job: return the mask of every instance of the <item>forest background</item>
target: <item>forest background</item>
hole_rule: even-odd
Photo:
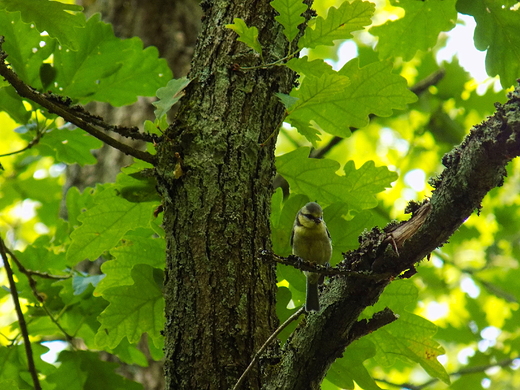
[[[322,204],[335,249],[323,294],[324,311],[293,321],[247,374],[242,388],[299,388],[513,389],[520,387],[519,364],[520,235],[519,208],[520,168],[517,160],[507,163],[519,154],[518,90],[508,97],[520,76],[520,2],[491,0],[314,1],[311,13],[302,1],[200,3],[196,2],[86,2],[81,6],[45,0],[0,0],[0,34],[3,38],[0,90],[0,249],[4,266],[0,281],[0,389],[95,389],[232,388],[269,335],[303,305],[305,285],[301,269],[309,265],[275,257],[290,255],[289,235],[296,211],[310,199]],[[443,50],[462,22],[474,20],[474,40],[466,43],[481,51],[488,78],[478,80],[462,66],[465,54],[446,58]],[[419,225],[403,240],[395,221],[407,221],[411,212],[430,231],[410,247]],[[338,312],[352,312],[332,345],[308,342],[325,338]],[[171,277],[163,284],[165,267],[168,274],[184,275],[185,291]],[[435,198],[449,183],[457,191],[435,203]],[[448,212],[425,222],[421,217],[444,207]],[[214,195],[191,195],[198,184]],[[481,142],[480,133],[496,131],[500,135]],[[399,262],[401,268],[375,261],[381,257]],[[184,351],[180,345],[189,339],[194,348]],[[302,388],[290,373],[301,372]],[[366,260],[370,257],[370,268],[355,268]],[[199,171],[214,177],[210,183]],[[196,368],[202,361],[211,369]]]

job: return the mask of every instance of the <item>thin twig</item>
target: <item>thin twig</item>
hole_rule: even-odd
[[[343,138],[338,136],[334,136],[326,145],[319,149],[315,149],[311,152],[310,157],[313,158],[320,159],[324,157],[330,150],[342,141],[345,139]]]
[[[256,353],[249,365],[238,380],[232,390],[237,390],[244,380],[247,374],[252,368],[257,361],[259,357],[264,351],[267,347],[278,335],[281,331],[287,327],[290,323],[298,318],[304,311],[304,307],[302,307],[292,315],[281,325],[277,328]]]
[[[467,367],[463,368],[458,371],[453,372],[448,375],[451,377],[484,372],[489,369],[496,367],[503,367],[511,365],[514,361],[520,359],[520,356],[512,358],[503,360],[499,362],[486,365]],[[431,385],[439,380],[438,378],[432,378],[422,384],[416,385],[408,383],[403,383],[399,384],[388,381],[384,379],[380,379],[374,378],[375,381],[383,383],[387,385],[409,390],[421,390]]]
[[[43,129],[39,129],[39,124],[37,116],[37,111],[35,111],[36,121],[37,126],[36,127],[36,136],[23,148],[12,152],[4,153],[6,154],[1,154],[0,157],[5,157],[21,153],[32,148],[34,146],[38,144],[42,137],[46,128],[45,125]]]
[[[368,279],[383,280],[397,276],[391,273],[375,273],[368,271],[359,271],[346,269],[341,266],[332,267],[324,265],[319,265],[302,259],[294,255],[290,255],[287,257],[283,257],[266,250],[260,251],[260,257],[265,261],[271,261],[285,265],[291,266],[302,271],[308,271],[326,276],[355,276]]]
[[[291,59],[300,52],[300,49],[297,50],[288,55],[271,63],[265,64],[261,64],[256,66],[252,66],[246,67],[239,66],[239,70],[248,70],[263,69],[267,69],[271,67],[283,65],[285,65],[286,62]]]
[[[61,280],[67,279],[71,277],[70,275],[63,276],[53,275],[36,271],[32,271],[27,269],[14,254],[14,253],[7,248],[5,248],[6,253],[8,253],[16,264],[21,273],[22,273],[27,277],[31,290],[36,299],[40,302],[41,306],[51,320],[63,334],[69,342],[73,340],[73,337],[66,332],[65,330],[54,317],[45,304],[44,300],[37,290],[36,285],[37,283],[32,276],[34,275],[39,276],[43,278]]]
[[[267,139],[260,144],[261,147],[264,147],[266,144],[268,142],[273,138],[275,134],[278,134],[281,127],[282,126],[285,119],[285,115],[274,129],[272,133],[269,135]]]
[[[9,248],[5,248],[7,254],[9,254],[21,272],[28,276],[29,279],[31,275],[42,277],[41,278],[50,279],[63,280],[68,279],[72,276],[70,275],[55,275],[49,274],[45,272],[37,271],[30,270],[26,268]]]
[[[81,110],[69,106],[69,101],[61,97],[54,95],[43,94],[23,82],[17,75],[5,62],[7,55],[2,49],[2,45],[4,41],[4,37],[0,35],[0,75],[4,77],[15,89],[20,96],[35,102],[49,111],[58,115],[68,122],[72,123],[102,141],[126,154],[155,165],[157,161],[156,157],[150,153],[138,150],[116,140],[93,126],[85,117],[85,115],[77,115]]]
[[[41,390],[42,388],[39,381],[34,361],[31,344],[27,327],[20,303],[16,285],[11,267],[7,257],[6,248],[5,244],[2,238],[0,236],[0,252],[9,282],[10,290],[16,311],[21,332],[24,340],[24,344],[28,365],[28,369],[31,375],[35,390]]]
[[[5,157],[21,153],[25,151],[30,149],[38,143],[41,137],[39,134],[37,137],[36,137],[27,144],[24,148],[14,151],[3,154],[0,154],[0,157]]]
[[[422,80],[418,82],[411,87],[410,86],[410,91],[416,94],[416,95],[420,95],[426,91],[429,87],[435,85],[444,78],[446,71],[442,68],[432,73]]]

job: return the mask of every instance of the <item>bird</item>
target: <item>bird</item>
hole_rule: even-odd
[[[331,237],[323,218],[323,211],[320,205],[314,202],[309,202],[300,209],[296,215],[291,236],[292,253],[306,261],[321,265],[325,265],[329,263],[332,253],[332,244]],[[318,285],[320,281],[320,274],[306,271],[303,271],[307,279],[305,308],[306,312],[319,311],[320,307],[318,292]]]

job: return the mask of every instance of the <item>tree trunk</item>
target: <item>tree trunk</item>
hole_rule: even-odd
[[[274,171],[274,138],[262,146],[272,133],[277,131],[285,110],[274,92],[288,93],[294,82],[294,74],[285,68],[258,69],[238,72],[233,65],[248,66],[259,65],[262,60],[242,43],[236,41],[236,33],[224,27],[238,17],[259,28],[259,40],[283,51],[263,53],[267,62],[281,58],[287,44],[268,1],[251,1],[203,3],[205,15],[189,77],[192,81],[184,97],[175,122],[168,130],[163,143],[158,146],[159,167],[159,189],[164,199],[164,223],[167,245],[166,283],[165,370],[167,389],[230,389],[258,349],[278,324],[275,309],[276,280],[274,264],[259,261],[259,250],[270,248],[270,204]],[[258,372],[252,372],[244,388],[255,389],[261,386]],[[174,173],[178,164],[182,164],[182,176],[176,180]]]

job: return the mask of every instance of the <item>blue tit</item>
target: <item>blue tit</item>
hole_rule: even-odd
[[[292,253],[306,261],[322,265],[328,264],[332,253],[332,245],[330,235],[323,218],[323,210],[316,202],[310,202],[300,209],[296,216],[291,237]],[[318,292],[318,285],[320,281],[320,274],[304,271],[307,279],[305,311],[320,311]]]

